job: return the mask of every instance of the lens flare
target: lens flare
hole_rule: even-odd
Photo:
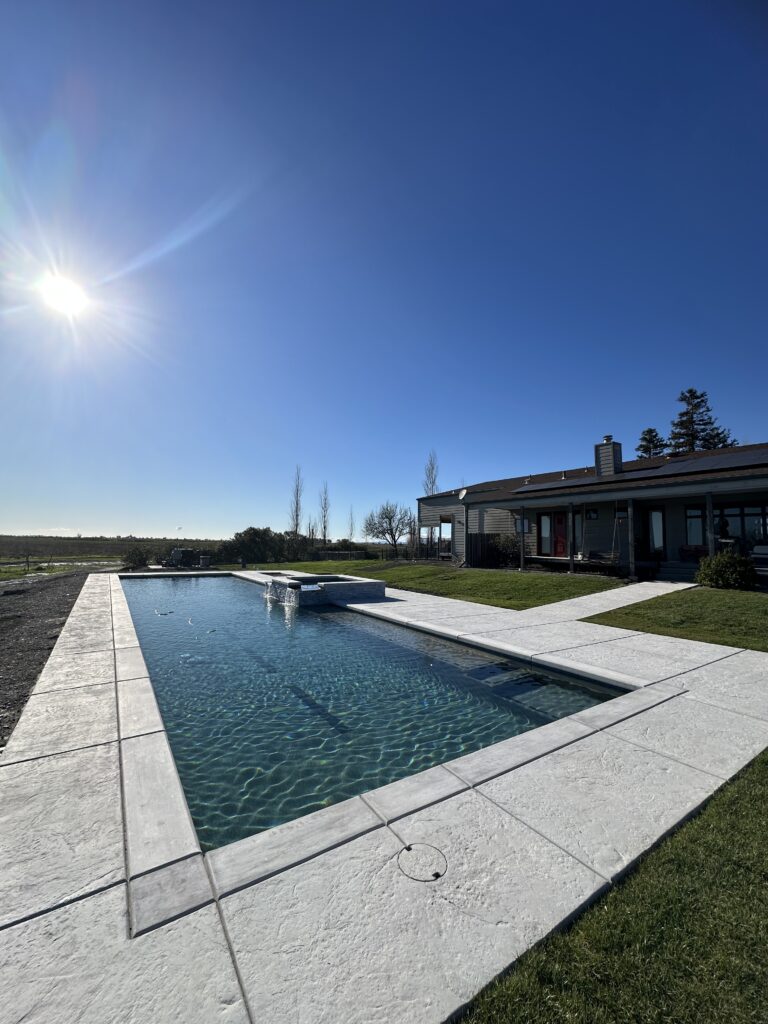
[[[89,304],[89,300],[84,290],[75,282],[63,276],[48,274],[39,284],[38,289],[43,302],[51,309],[71,319],[80,315]]]

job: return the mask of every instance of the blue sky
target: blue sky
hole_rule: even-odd
[[[765,393],[768,241],[768,20],[761,5],[737,2],[563,3],[196,3],[9,2],[0,39],[0,452],[0,532],[57,531],[160,535],[225,536],[250,524],[286,528],[293,468],[302,465],[309,512],[324,479],[330,486],[333,535],[344,535],[350,504],[358,521],[383,498],[415,503],[430,447],[439,453],[441,487],[589,463],[594,443],[611,431],[630,455],[643,426],[667,429],[682,387],[707,388],[717,416],[743,443],[768,440]],[[84,285],[94,304],[73,326],[43,307],[30,286],[51,264]]]

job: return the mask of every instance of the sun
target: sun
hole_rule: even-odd
[[[49,273],[43,278],[38,287],[41,298],[48,307],[70,319],[74,318],[81,314],[89,304],[89,299],[86,293],[77,283],[66,277]]]

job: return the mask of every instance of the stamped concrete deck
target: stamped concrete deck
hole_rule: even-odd
[[[390,590],[385,600],[347,606],[363,613],[619,685],[628,692],[614,700],[202,856],[120,582],[115,574],[90,576],[0,760],[0,1024],[7,1022],[252,1022],[442,1022],[520,954],[603,892],[649,848],[698,809],[718,787],[768,744],[768,655],[613,629],[579,621],[587,616],[678,589],[675,584],[641,584],[520,612]]]

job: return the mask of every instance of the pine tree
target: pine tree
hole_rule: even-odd
[[[653,427],[648,427],[643,430],[635,450],[639,458],[653,458],[664,454],[667,447],[667,440]]]
[[[678,401],[683,404],[683,408],[672,423],[668,442],[670,450],[676,454],[734,446],[738,444],[737,440],[731,436],[730,431],[718,425],[709,404],[707,392],[689,388],[679,394]]]

